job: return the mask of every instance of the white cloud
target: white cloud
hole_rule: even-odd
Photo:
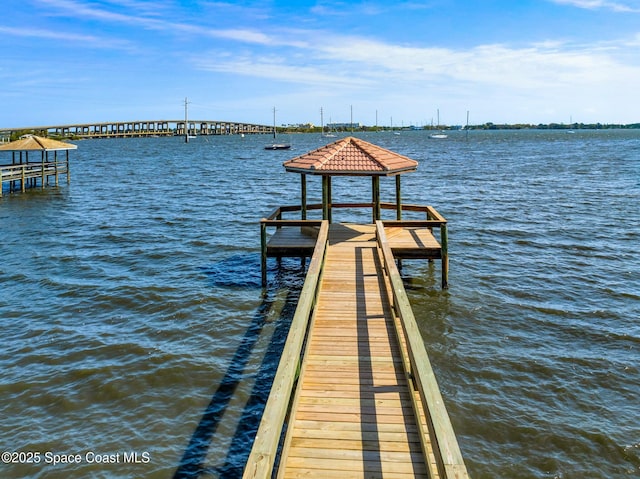
[[[253,76],[275,77],[294,83],[313,84],[332,78],[350,78],[348,83],[360,85],[389,84],[413,85],[428,82],[460,82],[509,87],[522,90],[531,89],[556,88],[561,85],[598,85],[605,87],[625,77],[640,82],[640,64],[624,65],[612,56],[618,50],[615,45],[570,46],[556,41],[537,44],[524,48],[514,48],[507,45],[481,45],[468,49],[436,48],[398,45],[365,38],[331,36],[330,40],[318,32],[307,32],[307,36],[301,43],[305,46],[303,55],[292,54],[295,48],[281,55],[277,66],[264,62],[259,55],[246,54],[241,64],[236,61],[223,63],[207,62],[207,69],[232,71],[234,63],[237,68],[236,73]],[[317,35],[326,40],[316,42],[312,38]],[[278,44],[287,44],[286,39],[278,39]],[[254,68],[242,67],[253,64]]]
[[[16,37],[24,37],[43,38],[60,40],[64,40],[72,42],[76,41],[83,42],[94,42],[98,40],[95,36],[74,34],[72,33],[33,28],[26,28],[20,27],[20,28],[0,26],[0,33]]]
[[[632,0],[622,1],[591,0],[590,0],[552,0],[554,3],[573,6],[579,8],[594,10],[603,9],[607,9],[616,12],[640,13],[640,2]]]
[[[200,55],[192,59],[193,64],[199,69],[214,72],[229,73],[304,85],[321,85],[329,87],[363,87],[369,85],[371,81],[359,76],[348,75],[341,72],[332,71],[328,68],[320,66],[299,65],[293,64],[281,57],[273,56],[257,58],[251,55],[224,54],[216,51]]]
[[[133,46],[130,42],[122,40],[99,37],[93,35],[77,34],[69,32],[36,28],[14,27],[0,26],[0,32],[8,36],[16,37],[35,38],[64,41],[72,43],[77,47],[86,47],[97,48],[114,49],[133,50]]]

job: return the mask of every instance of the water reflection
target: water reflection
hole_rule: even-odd
[[[288,261],[269,262],[269,286],[263,293],[263,300],[256,310],[222,380],[205,410],[187,446],[173,479],[193,479],[211,475],[221,478],[235,478],[241,476],[257,431],[295,310],[301,288],[305,264]],[[219,465],[207,465],[207,455],[215,434],[222,421],[228,406],[240,384],[247,378],[247,366],[254,353],[255,347],[262,335],[266,324],[275,320],[275,328],[263,359],[255,376],[255,381],[249,397],[243,409],[223,463]],[[203,270],[211,277],[212,284],[229,287],[253,287],[260,283],[259,272],[256,279],[239,274],[253,259],[237,255]]]

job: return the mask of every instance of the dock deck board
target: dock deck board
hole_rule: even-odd
[[[427,468],[433,468],[425,463],[420,444],[420,430],[411,405],[411,397],[402,366],[402,359],[393,324],[395,320],[388,295],[388,288],[376,244],[374,226],[334,224],[330,226],[329,239],[322,282],[317,298],[317,304],[282,454],[278,477],[403,478],[428,477]]]

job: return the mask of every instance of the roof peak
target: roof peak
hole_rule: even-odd
[[[356,137],[350,136],[335,141],[283,163],[286,170],[305,174],[328,175],[367,176],[380,176],[393,175],[413,171],[417,168],[418,164],[415,160],[383,148],[379,146]]]

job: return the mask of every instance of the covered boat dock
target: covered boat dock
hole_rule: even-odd
[[[446,221],[430,206],[413,206],[408,208],[427,215],[425,220],[402,220],[402,213],[408,209],[401,203],[399,174],[416,170],[417,162],[355,138],[346,138],[284,163],[286,170],[301,174],[301,206],[281,207],[262,221],[263,281],[266,285],[266,257],[271,256],[312,256],[287,339],[244,473],[243,478],[418,478],[465,479],[469,476],[396,263],[398,256],[410,258],[439,258],[446,262]],[[331,175],[371,176],[373,201],[357,205],[338,205],[331,201]],[[372,223],[332,223],[332,209],[345,207],[366,207],[372,209]],[[322,174],[323,200],[321,205],[306,205],[306,174]],[[382,176],[395,176],[397,197],[394,204],[381,203],[379,181]],[[389,221],[381,220],[381,211],[387,208],[396,210],[396,219]],[[322,220],[306,219],[307,211],[322,208]],[[282,214],[299,211],[301,219],[283,219]],[[439,243],[431,230],[435,228],[441,231]],[[275,234],[268,235],[267,228],[276,228]],[[442,287],[448,286],[444,272]]]
[[[19,190],[24,192],[28,186],[35,187],[39,183],[42,189],[53,179],[55,186],[59,186],[59,177],[63,174],[66,178],[67,184],[70,183],[69,150],[77,149],[77,145],[32,135],[28,135],[18,140],[0,145],[0,151],[12,152],[11,162],[0,163],[0,196],[2,196],[5,182],[9,184],[9,191],[16,191],[19,183]],[[63,158],[59,157],[58,152],[65,152]]]

